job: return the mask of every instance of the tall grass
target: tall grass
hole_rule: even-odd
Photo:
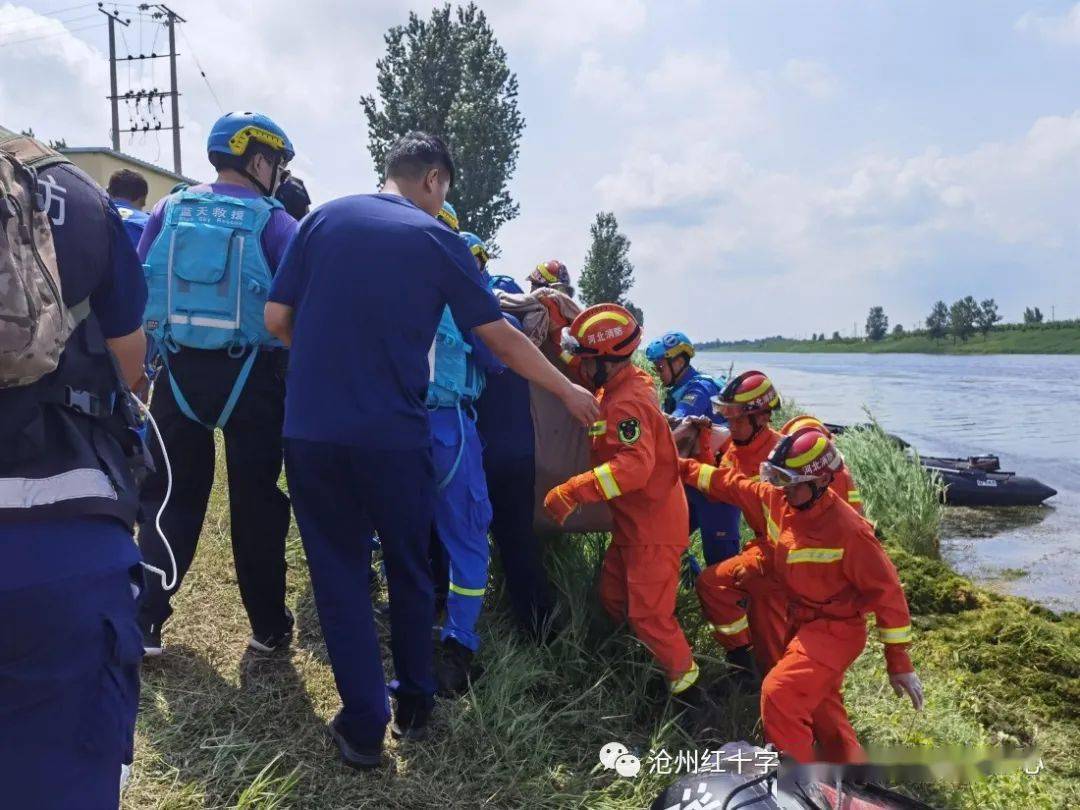
[[[943,483],[938,475],[922,467],[915,452],[902,449],[882,431],[875,421],[870,426],[851,429],[836,439],[862,495],[866,515],[890,542],[913,554],[933,558],[940,557],[939,527],[942,515]]]

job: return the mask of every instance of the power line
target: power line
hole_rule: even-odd
[[[83,3],[81,4],[46,12],[39,12],[31,11],[29,15],[5,21],[0,23],[0,27],[5,27],[22,23],[36,20],[42,17],[56,17],[63,14],[80,9],[95,5],[91,3]]]
[[[72,17],[40,17],[35,20],[26,20],[13,23],[11,22],[0,24],[0,28],[16,27],[11,30],[3,32],[11,35],[18,36],[29,33],[33,34],[48,29],[56,24],[67,25],[84,20],[96,17],[96,12]]]
[[[224,113],[225,111],[204,70],[196,54],[194,49],[183,28],[181,28],[180,32],[186,44],[191,52],[193,60],[221,113]]]
[[[0,43],[0,48],[4,48],[17,45],[56,37],[77,32],[104,27],[107,23],[101,22],[74,28],[30,38]]]

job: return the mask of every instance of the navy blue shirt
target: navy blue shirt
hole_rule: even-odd
[[[487,377],[485,388],[476,404],[477,426],[484,443],[484,460],[489,467],[498,463],[528,459],[535,455],[534,432],[531,411],[530,387],[528,381],[512,371],[507,370],[503,373]],[[514,316],[504,314],[505,318],[520,330],[522,325]]]
[[[462,240],[442,223],[402,197],[385,194],[349,196],[326,204],[309,213],[289,246],[271,286],[269,300],[295,308],[294,330],[288,370],[284,437],[384,449],[409,449],[430,446],[430,432],[424,400],[429,377],[428,357],[444,307],[448,305],[461,332],[501,318],[497,302],[480,279],[475,260]]]
[[[74,167],[63,165],[46,169],[43,180],[65,302],[70,306],[87,298],[106,338],[123,337],[141,328],[147,293],[142,267],[115,207],[88,177]],[[141,558],[130,532],[118,521],[100,516],[0,526],[0,590],[22,588],[77,576],[91,575],[131,567]],[[104,214],[104,230],[101,226],[101,210]]]

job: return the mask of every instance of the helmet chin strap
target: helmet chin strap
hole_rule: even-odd
[[[733,443],[738,446],[746,446],[753,442],[769,422],[767,421],[761,424],[756,424],[753,417],[757,414],[752,414],[750,417],[750,422],[752,427],[752,431],[750,435],[747,439],[741,441],[736,439],[732,436]]]
[[[265,185],[253,174],[245,168],[240,170],[240,173],[253,183],[261,192],[264,196],[269,197],[273,196],[273,189],[277,182],[280,170],[280,161],[274,160],[273,167],[269,188]]]
[[[818,502],[828,489],[828,485],[823,486],[816,484],[810,484],[812,493],[812,497],[802,504],[792,507],[799,511],[804,511],[809,509]]]

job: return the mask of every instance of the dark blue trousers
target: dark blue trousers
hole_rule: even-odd
[[[122,570],[78,577],[0,593],[0,754],[0,805],[10,808],[112,810],[118,808],[121,766],[131,762],[139,692],[139,667],[143,653],[130,571]]]
[[[705,558],[706,566],[711,566],[737,554],[740,549],[740,539],[739,532],[741,512],[737,507],[730,504],[710,501],[694,487],[686,487],[690,518],[690,532],[699,527],[702,538],[702,547]]]
[[[368,584],[373,530],[378,532],[388,581],[392,652],[399,699],[431,704],[434,692],[431,630],[434,619],[434,600],[429,558],[435,499],[435,482],[430,448],[388,451],[293,439],[285,439],[285,461],[289,488],[309,567],[317,610],[343,708],[342,719],[347,736],[357,745],[379,744],[390,717],[387,688]]]
[[[491,532],[499,551],[507,589],[518,625],[528,634],[541,633],[554,608],[551,589],[544,565],[541,545],[533,527],[534,513],[535,461],[532,456],[515,458],[500,457],[488,449],[484,457],[488,493],[492,508]]]

